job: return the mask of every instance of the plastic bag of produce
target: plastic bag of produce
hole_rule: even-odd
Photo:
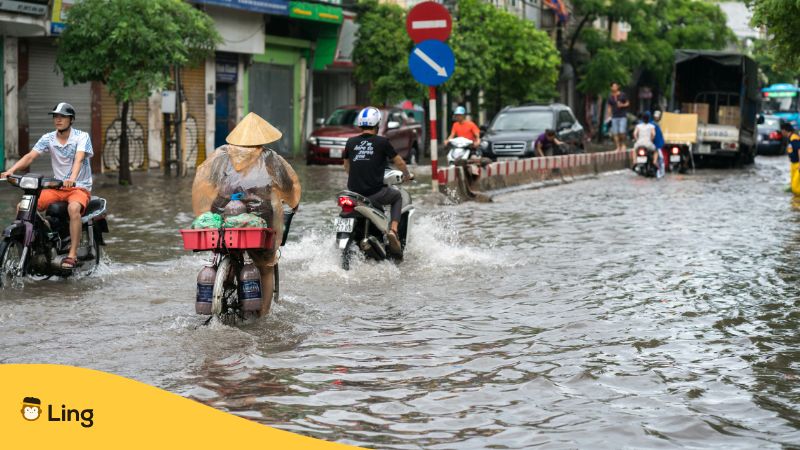
[[[223,223],[222,216],[218,214],[210,212],[205,212],[196,218],[192,223],[191,228],[194,229],[217,229],[222,227]]]
[[[246,213],[224,218],[224,227],[229,228],[267,228],[268,226],[266,221],[261,217],[252,213]]]

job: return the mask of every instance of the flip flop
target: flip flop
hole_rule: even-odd
[[[61,268],[64,269],[75,269],[77,265],[77,260],[74,258],[70,257],[66,257],[62,260],[61,264]]]
[[[392,229],[387,232],[387,238],[389,243],[389,247],[392,252],[399,255],[402,251],[401,244],[397,235]]]

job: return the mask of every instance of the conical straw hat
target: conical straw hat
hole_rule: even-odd
[[[230,132],[226,139],[229,144],[240,146],[259,146],[268,144],[279,140],[282,136],[281,132],[255,113],[251,112]]]

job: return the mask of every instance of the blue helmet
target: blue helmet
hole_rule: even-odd
[[[455,115],[465,115],[466,113],[466,109],[462,106],[457,106],[453,113]]]

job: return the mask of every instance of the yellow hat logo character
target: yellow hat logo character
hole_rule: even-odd
[[[37,420],[40,416],[41,412],[41,403],[40,399],[33,397],[25,397],[23,400],[22,410],[21,411],[24,419],[28,421],[33,421]]]

